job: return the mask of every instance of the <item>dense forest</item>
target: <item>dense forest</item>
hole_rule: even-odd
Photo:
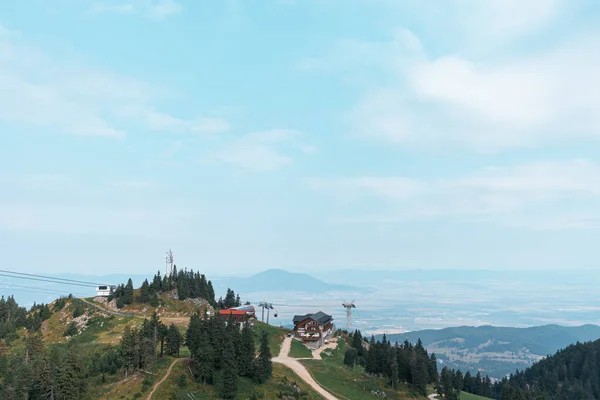
[[[134,296],[134,289],[132,280],[130,278],[127,283],[118,285],[115,291],[108,299],[110,301],[115,299],[117,308],[122,308],[126,305],[136,303],[148,304],[155,307],[159,305],[159,300],[158,295],[163,292],[170,291],[176,288],[178,300],[201,298],[206,300],[211,306],[223,309],[241,305],[241,299],[232,289],[228,289],[225,299],[221,298],[215,301],[215,292],[211,281],[206,279],[205,275],[191,270],[184,269],[178,271],[175,265],[172,276],[166,276],[162,277],[159,270],[150,283],[146,278],[142,284],[139,291],[139,296]]]
[[[34,304],[29,311],[24,307],[19,306],[15,301],[13,296],[9,296],[6,301],[3,295],[0,299],[0,341],[8,345],[14,340],[18,338],[17,330],[21,328],[25,328],[32,332],[37,332],[41,328],[42,322],[50,318],[53,312],[58,311],[63,308],[67,300],[66,298],[59,298],[54,303],[53,310],[46,304]],[[68,298],[73,298],[70,294]]]
[[[437,363],[435,354],[429,356],[427,351],[423,346],[420,340],[414,345],[406,341],[400,345],[389,342],[384,334],[381,341],[376,341],[372,335],[369,342],[365,342],[360,331],[356,330],[351,336],[352,340],[351,347],[345,352],[344,362],[348,367],[353,367],[357,364],[362,365],[367,373],[386,377],[390,385],[395,389],[400,381],[413,386],[416,391],[423,396],[427,395],[427,385],[437,383],[438,375]]]
[[[258,383],[262,383],[271,377],[272,372],[271,355],[266,331],[261,334],[259,356],[255,357],[256,352],[254,337],[251,326],[246,322],[241,332],[232,317],[226,323],[218,317],[203,320],[197,315],[192,315],[186,336],[186,343],[190,351],[192,360],[191,367],[195,377],[203,383],[213,384],[218,383],[221,397],[227,399],[235,398],[237,391],[237,376],[253,378]]]
[[[233,321],[224,321],[216,317],[202,319],[201,314],[194,314],[190,319],[186,335],[182,335],[176,325],[165,326],[155,311],[149,319],[144,319],[139,328],[127,326],[118,345],[114,346],[85,343],[78,340],[78,330],[72,321],[66,328],[67,342],[62,344],[49,344],[44,342],[40,329],[41,323],[69,304],[69,315],[75,318],[87,312],[85,304],[79,300],[71,298],[60,298],[51,305],[35,305],[28,311],[16,303],[13,297],[0,299],[0,399],[10,400],[23,399],[84,399],[92,387],[106,382],[109,377],[127,376],[150,370],[157,361],[165,355],[174,356],[179,354],[181,346],[187,345],[191,354],[190,368],[199,382],[215,385],[222,398],[234,398],[237,393],[237,381],[240,376],[251,378],[259,384],[271,378],[272,368],[267,332],[261,335],[258,356],[255,351],[255,330],[246,324],[241,331]],[[231,290],[228,301],[235,302],[239,300]],[[11,346],[12,341],[18,345]]]
[[[494,388],[494,398],[506,400],[577,400],[600,399],[600,340],[592,342],[580,343],[571,345],[555,354],[540,361],[524,371],[516,373],[496,384]]]
[[[444,367],[441,372],[436,388],[438,394],[449,400],[460,400],[460,393],[462,391],[485,397],[492,397],[494,393],[494,387],[491,380],[488,376],[483,377],[479,371],[476,375],[472,375],[468,370],[464,375],[460,370],[455,370],[445,367]]]

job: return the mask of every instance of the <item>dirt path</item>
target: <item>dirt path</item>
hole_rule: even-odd
[[[429,400],[437,400],[437,396],[439,395],[436,394],[430,394],[428,397]]]
[[[288,355],[291,348],[292,337],[286,337],[281,347],[279,356],[272,359],[271,361],[284,365],[292,370],[312,388],[327,400],[339,400],[316,382],[305,367],[297,359],[289,357]],[[319,354],[319,360],[320,358],[320,352]]]
[[[91,302],[83,298],[79,298],[77,299],[97,310],[108,314],[116,316],[129,317],[136,317],[134,313],[126,313],[112,310],[108,308],[103,307],[97,304]]]
[[[172,369],[175,365],[176,363],[189,360],[188,358],[180,358],[174,360],[169,367],[164,376],[160,381],[155,384],[152,390],[149,394],[147,398],[147,400],[151,400],[153,395],[160,385],[168,378],[171,373]]]
[[[312,355],[313,359],[320,360],[322,360],[321,353],[326,350],[331,349],[336,349],[338,344],[335,340],[330,343],[326,345],[312,351]]]

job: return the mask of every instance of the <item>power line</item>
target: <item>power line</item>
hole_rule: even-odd
[[[25,289],[22,291],[36,292],[46,294],[65,294],[66,292],[38,287],[32,286],[23,286],[23,285],[0,283],[0,285],[4,285],[0,289],[7,290],[18,290]],[[79,293],[77,292],[69,292],[70,294],[77,295],[86,296],[90,294]]]
[[[5,274],[0,273],[0,276],[3,276],[13,278],[21,279],[38,281],[59,284],[75,286],[84,287],[96,287],[96,285],[79,284],[73,283],[55,281],[47,279],[36,278],[30,277],[21,276],[17,276]]]
[[[41,275],[18,272],[5,270],[0,269],[0,273],[5,273],[32,277],[41,278],[47,279],[55,281],[67,282],[76,284],[92,286],[104,285],[107,283],[102,283],[83,281],[62,278],[45,276]],[[60,282],[55,282],[58,283]]]

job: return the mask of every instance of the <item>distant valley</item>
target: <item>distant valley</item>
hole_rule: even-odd
[[[600,338],[600,326],[594,325],[586,325],[578,327],[567,327],[556,325],[546,325],[537,327],[523,328],[515,328],[484,326],[474,327],[456,327],[437,330],[426,330],[387,335],[387,339],[392,342],[402,342],[406,340],[413,343],[420,338],[430,353],[435,353],[441,365],[460,369],[464,372],[468,370],[474,373],[481,372],[495,378],[500,378],[517,369],[521,370],[548,355],[552,355],[557,351],[573,343],[592,341]],[[381,340],[381,334],[376,337]]]

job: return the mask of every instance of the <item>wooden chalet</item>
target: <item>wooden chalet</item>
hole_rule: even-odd
[[[320,311],[314,314],[296,315],[293,319],[295,337],[311,347],[316,346],[321,346],[325,340],[334,333],[333,317],[323,312]]]

